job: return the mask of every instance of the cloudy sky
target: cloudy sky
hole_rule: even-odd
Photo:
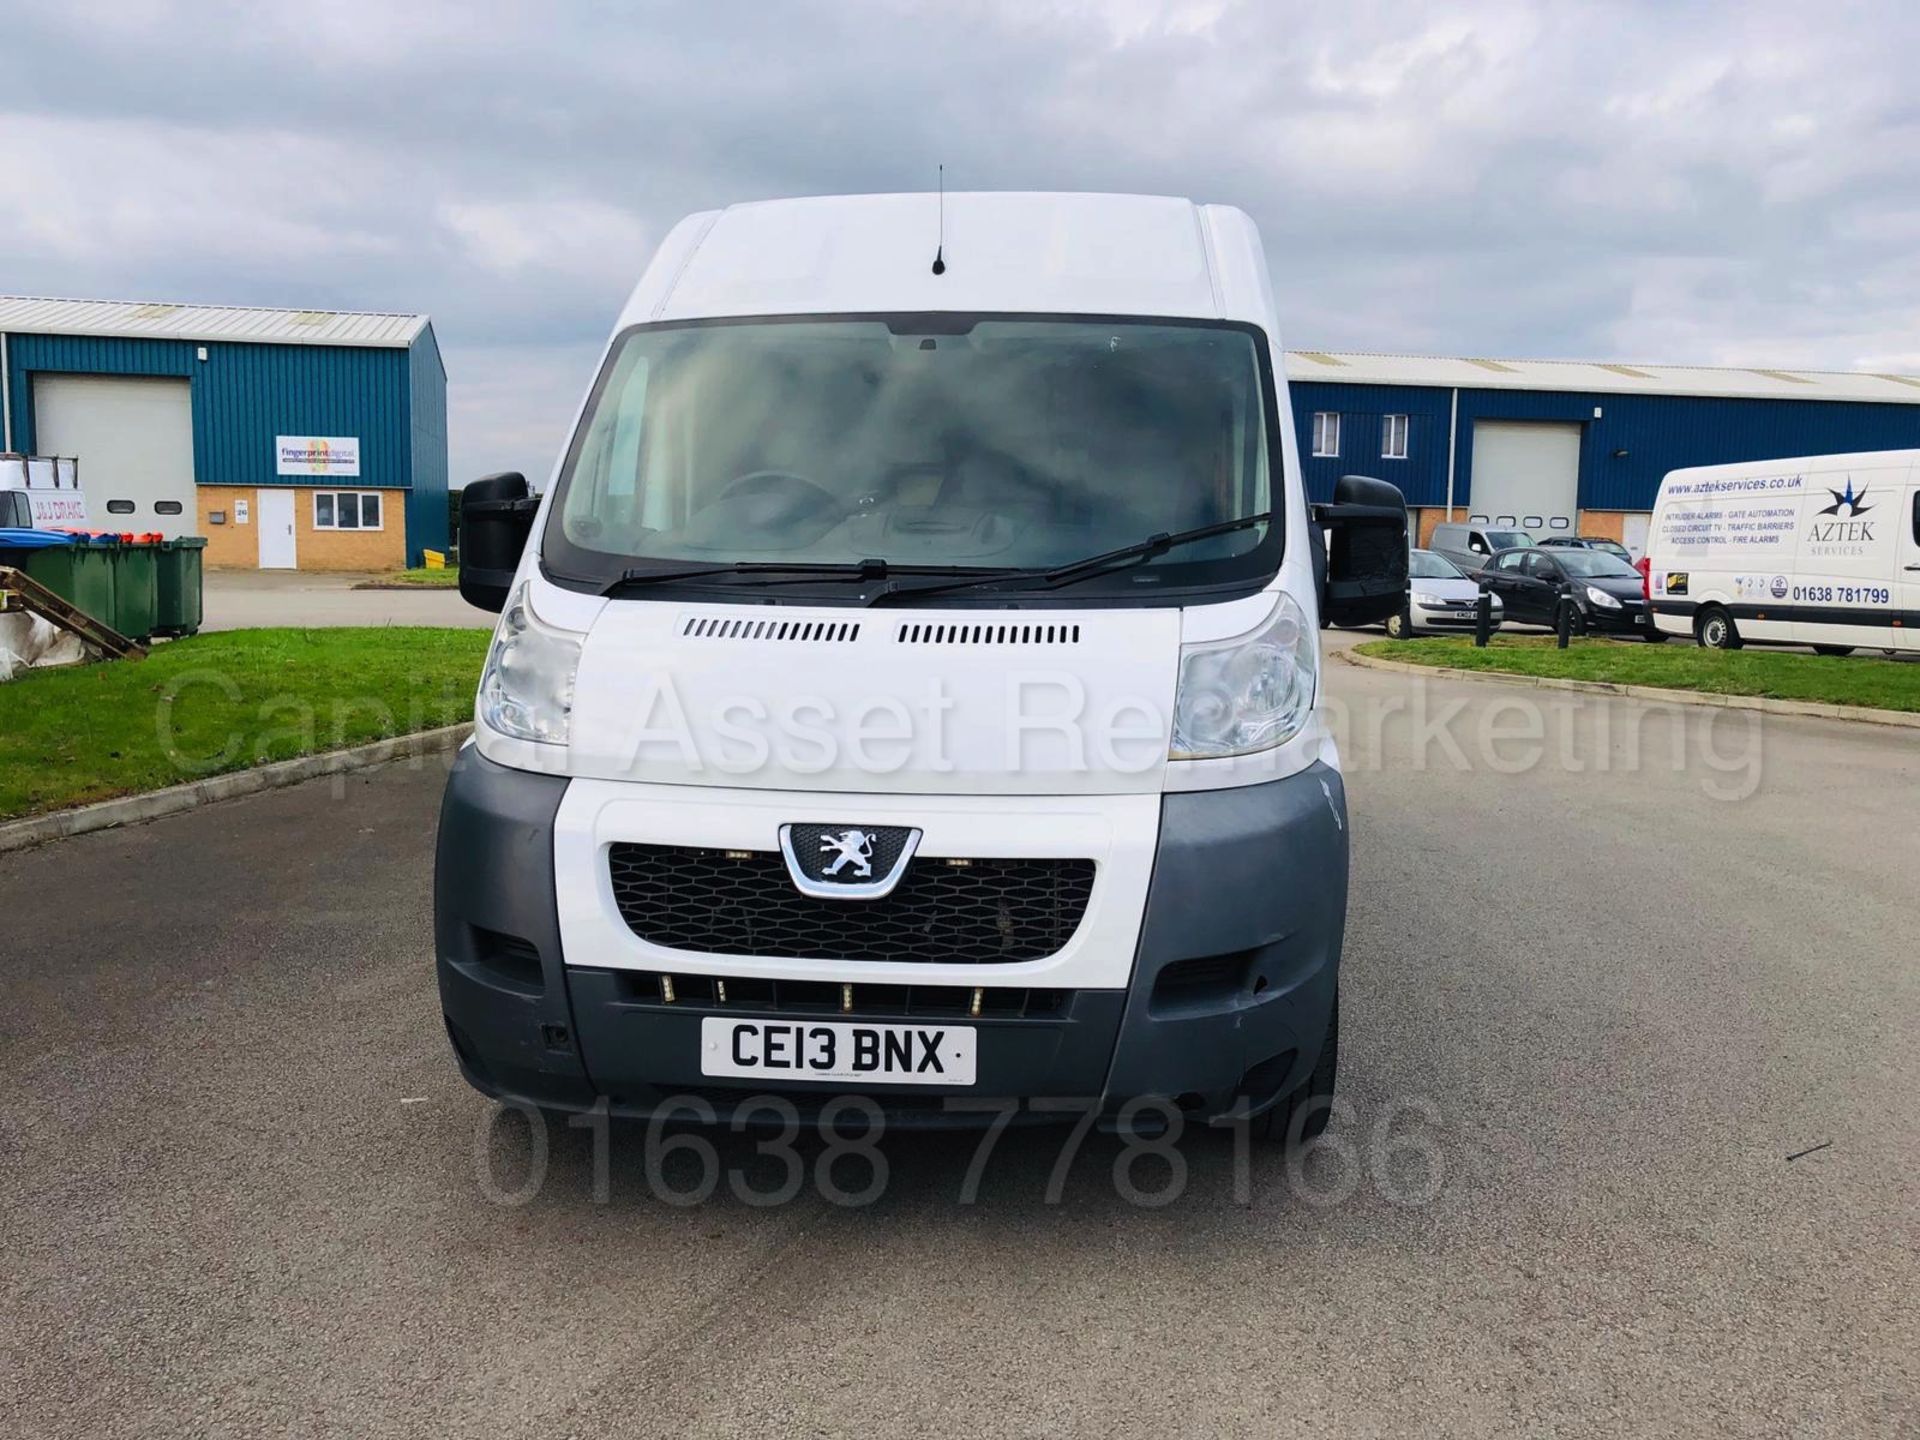
[[[151,0],[0,0],[7,67],[0,107],[10,202],[0,223],[0,292],[430,312],[450,371],[454,478],[514,467],[545,477],[612,319],[654,244],[683,212],[778,195],[929,188],[939,161],[955,187],[1140,190],[1241,204],[1263,228],[1290,346],[1920,371],[1920,4],[1467,1],[1463,3],[1085,0],[520,5],[479,0],[340,0],[273,6]]]

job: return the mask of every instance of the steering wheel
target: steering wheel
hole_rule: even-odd
[[[770,467],[746,473],[726,483],[714,498],[716,502],[759,499],[764,503],[749,507],[747,518],[754,523],[762,525],[806,517],[828,507],[841,508],[840,498],[824,486],[796,472]]]

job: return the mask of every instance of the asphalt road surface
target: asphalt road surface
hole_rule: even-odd
[[[647,1164],[645,1130],[613,1129],[602,1190],[589,1134],[555,1134],[542,1176],[520,1120],[500,1120],[457,1077],[440,1028],[427,936],[439,762],[322,782],[0,859],[1,1115],[0,1432],[10,1436],[1407,1433],[1912,1435],[1920,1409],[1915,852],[1920,749],[1907,731],[1674,711],[1475,683],[1432,683],[1339,667],[1357,866],[1345,976],[1339,1144],[1297,1163],[1214,1136],[1184,1142],[1185,1188],[1160,1207],[1129,1202],[1113,1176],[1163,1199],[1171,1172],[1110,1138],[1089,1139],[1048,1205],[1062,1135],[1007,1135],[962,1205],[975,1139],[889,1136],[883,1193],[863,1207],[822,1198],[818,1139],[797,1148],[806,1183],[788,1204],[749,1205],[724,1180],[704,1202],[672,1204],[655,1187],[698,1188],[705,1171],[690,1150]],[[716,1163],[764,1193],[782,1184],[786,1162],[722,1135]],[[834,1158],[832,1183],[855,1192],[872,1176],[860,1154]]]
[[[464,603],[455,588],[357,589],[361,582],[379,579],[376,575],[294,571],[217,570],[206,573],[204,588],[205,631],[218,631],[257,627],[430,626],[491,629],[497,617]]]

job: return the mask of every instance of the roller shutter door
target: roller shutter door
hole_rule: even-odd
[[[1582,427],[1578,424],[1479,421],[1474,424],[1470,498],[1471,521],[1493,527],[1525,529],[1539,539],[1550,535],[1575,533]]]
[[[197,533],[190,381],[183,379],[110,376],[38,375],[33,380],[34,445],[39,453],[78,457],[81,484],[94,528],[162,533],[170,537]]]

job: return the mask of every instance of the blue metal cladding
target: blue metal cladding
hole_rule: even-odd
[[[1884,449],[1920,448],[1920,404],[1460,389],[1454,498],[1456,506],[1470,505],[1474,423],[1481,420],[1570,422],[1582,425],[1579,505],[1592,510],[1651,510],[1666,472],[1689,466]],[[1369,474],[1396,482],[1414,507],[1446,504],[1446,452],[1452,391],[1444,388],[1360,385],[1303,381],[1290,384],[1298,443],[1310,498],[1327,499],[1340,474]],[[1313,414],[1328,410],[1342,415],[1340,457],[1312,458]],[[1410,417],[1407,460],[1381,458],[1382,416],[1403,413]]]
[[[1582,450],[1581,505],[1594,509],[1651,509],[1664,474],[1682,466],[1764,460],[1794,456],[1920,447],[1920,404],[1659,397],[1591,397],[1603,409],[1603,420],[1589,422]]]
[[[1418,387],[1356,385],[1319,382],[1290,382],[1299,453],[1310,500],[1330,500],[1336,479],[1346,474],[1364,474],[1394,482],[1414,507],[1445,504],[1446,452],[1451,391]],[[1336,457],[1313,457],[1314,414],[1320,410],[1340,414],[1340,454]],[[1408,415],[1407,459],[1391,460],[1382,457],[1385,416]]]
[[[198,342],[81,336],[11,335],[10,356],[14,372],[16,439],[32,450],[31,378],[38,373],[174,376],[190,378],[196,481],[202,484],[238,485],[313,484],[312,478],[276,475],[276,436],[358,436],[362,472],[352,483],[367,488],[404,488],[411,483],[412,441],[408,426],[408,354],[405,350],[206,342],[207,361],[197,360]]]
[[[446,551],[449,541],[446,376],[432,328],[427,326],[408,351],[409,385],[409,411],[412,487],[406,503],[408,564],[421,565],[423,549]]]

